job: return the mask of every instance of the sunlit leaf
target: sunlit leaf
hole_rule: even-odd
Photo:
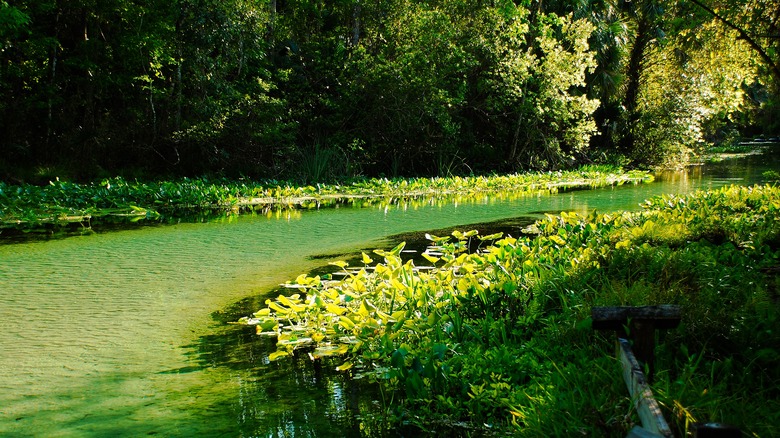
[[[256,317],[267,316],[270,314],[270,309],[268,308],[264,308],[254,313],[255,318]]]
[[[348,330],[350,330],[354,328],[355,327],[355,323],[350,318],[345,316],[341,316],[339,319],[338,324],[342,326],[344,328]]]
[[[549,239],[555,243],[562,246],[565,245],[566,245],[566,241],[564,239],[557,235],[553,235],[549,236]]]
[[[425,236],[426,239],[431,241],[437,243],[441,241],[448,240],[448,237],[440,237],[426,233]]]
[[[345,371],[351,369],[353,366],[354,365],[350,362],[346,362],[336,367],[336,371]]]
[[[347,262],[343,261],[333,261],[335,262],[330,262],[327,264],[331,265],[336,266],[343,269],[344,268],[350,265]]]
[[[340,306],[331,303],[327,303],[325,307],[327,311],[336,315],[341,315],[346,312],[346,309]]]
[[[432,256],[427,253],[423,252],[422,255],[424,258],[432,264],[434,264],[440,260],[438,257],[436,257]]]
[[[281,350],[271,353],[268,357],[270,361],[274,361],[282,357],[289,356],[289,352]]]
[[[406,242],[402,242],[399,244],[390,251],[390,255],[391,254],[396,256],[399,255],[404,248],[406,244]]]
[[[286,314],[290,312],[290,309],[285,308],[281,306],[274,302],[268,302],[267,304],[269,308],[280,314]]]
[[[483,236],[478,236],[479,239],[484,241],[487,240],[494,240],[499,239],[503,236],[503,232],[500,232],[492,234]]]

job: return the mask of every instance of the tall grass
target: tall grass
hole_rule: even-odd
[[[346,174],[348,167],[347,163],[348,159],[344,153],[336,148],[323,146],[316,142],[313,147],[306,149],[302,149],[299,153],[299,159],[297,168],[299,176],[303,184],[313,184],[327,182],[331,181],[339,177],[343,178]]]

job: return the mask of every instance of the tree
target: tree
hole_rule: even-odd
[[[349,62],[350,82],[360,87],[351,95],[355,100],[351,107],[360,110],[344,118],[355,122],[351,131],[363,141],[369,162],[379,162],[384,157],[390,157],[392,174],[399,168],[408,172],[445,174],[455,169],[486,169],[557,168],[566,165],[585,150],[594,127],[591,115],[598,103],[584,94],[584,73],[595,65],[586,45],[591,28],[586,21],[538,11],[533,16],[527,9],[506,1],[493,5],[477,1],[445,0],[439,2],[421,3],[400,1],[389,8],[376,35],[384,43],[376,44],[368,27],[360,48],[353,51]]]
[[[584,91],[586,72],[594,70],[595,62],[592,53],[588,51],[588,39],[593,28],[586,20],[575,20],[570,16],[560,17],[554,14],[539,14],[533,30],[521,22],[515,22],[509,25],[505,36],[497,73],[498,80],[494,84],[496,111],[509,111],[515,120],[507,131],[513,133],[509,145],[508,159],[523,167],[540,168],[557,168],[572,163],[576,155],[584,152],[596,127],[591,117],[598,105],[598,101],[587,97]],[[534,46],[527,46],[529,31],[536,35]]]
[[[648,69],[639,101],[640,116],[637,122],[636,131],[642,134],[637,139],[632,153],[635,160],[643,164],[682,164],[687,162],[690,155],[708,141],[721,140],[735,126],[741,112],[745,111],[746,94],[742,84],[752,82],[756,76],[749,49],[743,42],[730,38],[723,28],[712,23],[705,23],[693,32],[679,30],[674,38],[648,55]]]
[[[774,1],[766,0],[753,0],[723,1],[689,0],[694,4],[705,11],[720,23],[736,32],[736,38],[745,41],[752,50],[757,54],[776,83],[775,87],[780,87],[780,9]]]
[[[274,97],[266,62],[265,30],[269,12],[252,2],[244,0],[217,2],[206,0],[151,1],[147,2],[81,0],[65,2],[54,0],[35,1],[21,0],[12,8],[0,4],[0,19],[16,23],[1,34],[4,49],[0,55],[3,130],[0,145],[6,165],[67,166],[85,174],[128,167],[143,167],[161,172],[193,173],[231,168],[237,171],[273,166],[267,146],[283,144],[287,139],[281,101]]]
[[[626,3],[627,14],[632,20],[634,37],[625,71],[626,83],[622,101],[622,107],[623,113],[619,135],[618,148],[624,154],[628,155],[634,150],[637,134],[635,128],[640,116],[638,108],[640,90],[644,73],[646,69],[646,57],[651,45],[664,35],[662,27],[665,9],[661,1],[655,0],[639,0]]]
[[[767,0],[741,0],[735,1],[707,0],[691,0],[692,4],[701,12],[724,27],[733,31],[730,37],[744,42],[756,56],[762,66],[762,72],[766,80],[758,81],[751,85],[755,90],[765,88],[768,95],[764,97],[758,97],[762,92],[755,93],[758,110],[761,127],[764,132],[776,134],[780,131],[780,10],[775,1]]]

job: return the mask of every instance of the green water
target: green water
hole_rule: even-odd
[[[686,193],[696,189],[760,182],[763,170],[780,168],[776,156],[763,156],[692,168],[687,171],[660,175],[656,183],[516,199],[509,196],[452,202],[411,203],[385,209],[346,207],[299,212],[279,217],[246,216],[203,223],[151,227],[55,240],[0,245],[0,436],[342,436],[357,435],[369,425],[354,417],[381,410],[381,404],[369,386],[330,372],[328,364],[316,368],[306,361],[269,363],[264,355],[271,346],[244,327],[229,326],[223,323],[257,308],[274,286],[323,265],[334,257],[345,258],[356,251],[392,245],[387,236],[523,217],[537,217],[544,212],[636,209],[645,198],[662,193]]]

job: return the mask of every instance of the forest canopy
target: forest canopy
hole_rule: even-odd
[[[10,181],[38,181],[61,174],[80,180],[117,175],[221,175],[296,179],[309,182],[357,176],[446,175],[564,168],[595,161],[644,166],[684,162],[707,144],[758,135],[776,135],[780,130],[780,44],[777,7],[770,0],[642,0],[552,1],[530,0],[262,0],[108,0],[104,1],[0,0],[0,175]]]

